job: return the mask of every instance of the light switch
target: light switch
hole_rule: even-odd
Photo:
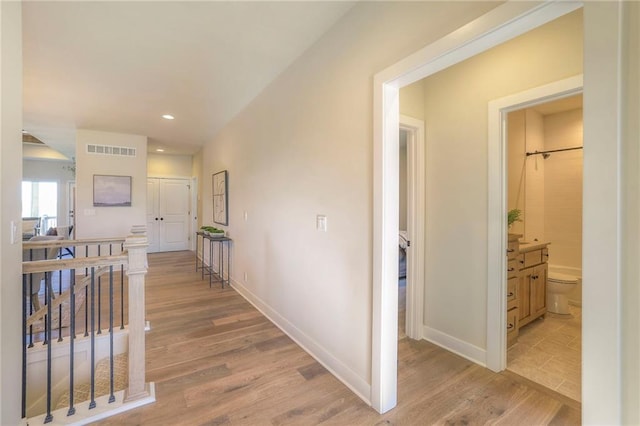
[[[10,236],[11,244],[16,244],[18,241],[18,229],[17,225],[15,221],[11,221],[10,224]]]
[[[316,222],[316,226],[319,231],[327,232],[327,219],[326,215],[317,215]]]

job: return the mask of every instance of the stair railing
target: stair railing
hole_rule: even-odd
[[[144,227],[135,227],[128,238],[24,242],[25,259],[43,258],[32,254],[44,251],[44,260],[28,260],[23,263],[23,351],[22,418],[32,417],[41,413],[27,412],[28,396],[28,356],[36,357],[36,343],[46,347],[46,396],[43,423],[53,422],[52,388],[56,379],[60,382],[60,377],[52,377],[54,357],[52,353],[54,345],[58,351],[68,342],[68,346],[62,349],[68,353],[69,364],[66,374],[68,378],[68,398],[67,417],[76,414],[74,395],[77,373],[80,367],[75,362],[75,344],[81,343],[89,347],[90,389],[89,411],[96,407],[95,381],[96,344],[108,338],[109,378],[109,393],[108,404],[115,402],[114,381],[114,335],[117,328],[128,333],[128,384],[121,403],[137,400],[149,395],[148,386],[145,382],[145,326],[144,297],[145,275],[147,271],[146,253],[147,241]],[[76,315],[76,300],[77,296],[84,296],[84,320]],[[44,306],[39,307],[40,277],[44,278]],[[63,331],[62,316],[67,315],[69,323]],[[36,324],[44,327],[43,332],[33,331]],[[125,324],[125,302],[127,306],[128,324]],[[119,312],[113,307],[119,296]],[[56,277],[58,286],[57,295],[54,287]],[[35,396],[32,389],[29,396],[32,401]],[[103,299],[109,306],[103,308]],[[105,309],[108,319],[103,319]],[[58,253],[54,257],[47,253]]]

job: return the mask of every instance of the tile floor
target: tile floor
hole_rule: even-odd
[[[581,398],[581,307],[570,306],[572,317],[568,318],[548,313],[545,318],[536,320],[520,329],[518,340],[507,352],[508,365],[507,369],[513,372],[580,402]]]

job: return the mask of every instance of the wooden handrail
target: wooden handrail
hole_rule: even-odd
[[[93,239],[71,240],[52,240],[30,241],[23,241],[23,250],[32,249],[36,249],[56,247],[63,248],[67,247],[100,245],[113,244],[121,244],[125,242],[126,238],[105,238],[101,239]]]
[[[89,257],[65,259],[42,260],[34,261],[23,261],[22,266],[23,274],[28,274],[42,272],[48,272],[61,270],[78,269],[124,264],[128,264],[128,254],[126,251],[118,255]]]

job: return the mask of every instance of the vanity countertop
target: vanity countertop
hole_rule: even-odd
[[[550,242],[546,241],[534,241],[530,242],[526,241],[527,242],[520,241],[519,244],[519,249],[520,253],[527,252],[543,248],[550,244]]]

